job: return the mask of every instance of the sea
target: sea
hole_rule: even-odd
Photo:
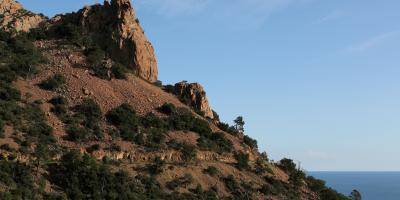
[[[332,188],[345,195],[349,195],[353,189],[358,190],[362,196],[362,200],[400,200],[400,172],[327,172],[308,172],[308,174],[316,178],[321,179],[326,181],[327,186]]]

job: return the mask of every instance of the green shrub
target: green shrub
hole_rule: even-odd
[[[156,175],[162,173],[164,171],[165,161],[161,160],[161,158],[160,157],[156,157],[153,163],[149,167],[148,165],[148,170],[151,175]]]
[[[4,87],[8,85],[13,82],[17,78],[18,74],[13,70],[10,67],[10,65],[4,65],[0,66],[0,82],[1,87]],[[5,55],[4,57],[1,57],[2,62],[11,62],[9,61],[4,59]],[[1,48],[1,44],[0,42],[0,46]],[[5,52],[0,52],[3,53]]]
[[[302,186],[303,186],[304,181],[305,177],[305,173],[304,172],[300,170],[297,170],[291,173],[290,174],[289,178],[289,182],[293,184],[296,188],[298,188]]]
[[[53,133],[53,128],[46,123],[42,121],[43,122],[37,122],[32,124],[28,129],[27,133],[31,136],[39,138],[40,142],[44,144],[55,143],[55,139],[52,133]]]
[[[10,38],[9,42],[9,46],[12,50],[16,57],[19,56],[26,56],[25,58],[19,57],[20,62],[16,62],[19,64],[29,64],[29,65],[42,63],[40,62],[44,60],[40,53],[35,47],[32,42],[22,35],[18,35],[20,36]],[[12,69],[17,70],[17,72],[21,72],[20,75],[24,74],[28,74],[30,73],[35,69],[30,67],[32,66],[26,66],[21,69],[16,69],[16,65],[12,65]],[[29,69],[26,71],[20,71],[24,69]]]
[[[169,146],[175,149],[180,151],[182,154],[182,159],[186,161],[192,161],[196,159],[197,155],[197,150],[195,146],[189,144],[183,143],[179,143],[174,140],[173,140],[169,142]]]
[[[68,109],[68,103],[66,98],[58,96],[49,101],[54,107],[50,110],[54,113],[66,124],[66,131],[68,135],[68,139],[72,141],[82,141],[95,138],[96,139],[103,137],[103,132],[100,126],[100,123],[103,115],[99,105],[91,99],[84,99],[81,104],[77,105],[71,109]]]
[[[67,22],[70,20],[65,20],[65,22],[53,27],[52,34],[52,36],[65,39],[72,44],[81,47],[86,47],[92,44],[91,38],[85,35],[80,27],[73,23]]]
[[[274,174],[274,172],[270,167],[268,163],[268,159],[262,158],[263,157],[256,159],[255,172],[257,174],[263,174],[265,173]]]
[[[195,160],[197,156],[197,150],[195,146],[186,144],[184,145],[183,146],[181,150],[184,160],[189,161]]]
[[[313,191],[318,193],[322,191],[326,188],[325,181],[317,179],[311,176],[307,176],[306,180],[305,180],[307,184],[308,187]]]
[[[147,129],[150,128],[156,128],[163,132],[165,132],[166,129],[168,129],[168,124],[163,119],[159,118],[155,115],[152,113],[148,113],[148,114],[141,118],[140,121],[140,125]]]
[[[137,115],[136,116],[136,111],[128,104],[122,104],[122,105],[118,107],[113,109],[107,113],[106,117],[109,122],[116,126],[119,126],[127,124],[131,125],[133,127],[138,126],[139,122],[139,119]]]
[[[176,108],[174,104],[170,103],[166,103],[162,105],[159,109],[159,111],[165,114],[170,115],[176,112],[177,109]]]
[[[188,174],[186,174],[182,177],[180,177],[169,182],[167,182],[166,187],[171,190],[174,190],[179,187],[186,187],[193,182],[193,179],[192,175]]]
[[[36,147],[33,153],[33,156],[35,157],[35,161],[34,159],[33,163],[37,170],[41,167],[45,167],[45,166],[48,162],[50,159],[52,155],[50,151],[48,146],[46,144],[40,143],[36,146]]]
[[[205,150],[210,150],[214,151],[218,153],[231,152],[233,147],[233,146],[232,142],[224,137],[223,133],[212,133],[211,136],[199,136],[201,137],[197,140],[198,144],[199,147]]]
[[[305,174],[302,170],[298,169],[297,168],[296,164],[290,159],[285,158],[278,162],[278,167],[285,171],[289,176],[289,181],[296,187],[300,187],[302,186],[304,181],[306,178]]]
[[[99,144],[95,144],[91,146],[87,148],[86,147],[86,151],[89,153],[94,153],[92,152],[97,151],[101,149],[101,148]]]
[[[68,125],[67,128],[66,132],[68,135],[68,139],[72,141],[83,141],[88,139],[90,135],[90,134],[87,129],[83,128],[76,124],[70,124],[72,125]]]
[[[350,200],[350,198],[345,196],[330,188],[329,188],[325,185],[325,181],[317,179],[311,176],[307,176],[307,178],[305,178],[305,181],[308,187],[312,191],[316,193],[317,193],[320,198],[320,199],[333,200]]]
[[[122,151],[121,150],[121,147],[118,145],[114,143],[112,144],[111,145],[108,149],[111,151],[118,152]]]
[[[37,72],[37,65],[43,62],[44,60],[42,56],[29,39],[27,39],[25,34],[21,34],[11,38],[10,34],[0,31],[0,63],[2,63],[0,66],[0,95],[3,99],[11,93],[15,93],[15,91],[10,91],[10,85],[18,76],[25,77],[33,74]]]
[[[3,33],[0,40],[2,42],[0,55],[0,59],[3,64],[0,68],[3,68],[2,71],[4,70],[11,74],[12,78],[16,78],[15,75],[18,75],[24,77],[37,73],[37,65],[43,62],[45,60],[40,53],[33,44],[26,36],[25,34],[20,34],[15,37],[11,37],[8,35]]]
[[[242,189],[243,193],[242,191],[242,196],[246,198],[244,199],[251,199],[253,198],[252,195],[255,191],[256,193],[256,188],[253,187],[253,184],[255,183],[250,182],[246,182],[242,180],[241,185]]]
[[[163,85],[162,81],[158,80],[152,84],[154,85],[161,88],[163,87]]]
[[[41,27],[37,28],[30,29],[30,30],[27,36],[30,40],[43,40],[48,38],[49,37],[45,29]]]
[[[122,137],[122,139],[127,141],[136,142],[137,144],[142,145],[144,144],[144,139],[143,135],[140,135],[137,131],[137,127],[134,127],[130,125],[120,125],[122,126],[118,126],[119,132],[120,137]]]
[[[260,189],[258,191],[263,194],[267,196],[267,195],[271,195],[272,192],[270,191],[272,190],[270,185],[266,184],[265,184],[263,185],[262,185]]]
[[[221,122],[220,123],[219,121],[218,126],[221,130],[226,132],[232,135],[237,135],[238,133],[238,132],[235,128],[235,127],[229,125],[229,124]]]
[[[156,150],[160,149],[164,145],[166,137],[164,133],[159,129],[154,128],[150,128],[152,129],[147,130],[147,136],[145,144],[145,146],[151,149]],[[139,143],[138,141],[135,142]]]
[[[176,141],[177,140],[171,140],[170,142],[169,140],[168,146],[172,148],[181,152],[182,158],[183,160],[188,162],[191,161],[195,160],[197,157],[197,150],[196,146],[185,143],[181,143]]]
[[[222,179],[225,185],[225,186],[228,190],[229,191],[233,193],[239,192],[240,188],[239,184],[237,182],[233,176],[234,175],[230,175]]]
[[[242,170],[243,169],[247,169],[249,166],[249,155],[241,152],[240,152],[236,154],[235,153],[235,158],[237,161],[236,166],[237,168]]]
[[[218,113],[214,110],[212,110],[214,118],[215,121],[219,122],[220,121],[220,117]]]
[[[20,131],[25,137],[31,140],[46,143],[53,143],[54,139],[52,133],[52,128],[47,125],[45,115],[41,109],[38,102],[24,104],[16,101],[17,100],[10,100],[6,101],[0,100],[0,121],[2,121],[2,124],[8,123],[13,126],[14,130]]]
[[[127,104],[122,104],[122,105],[111,110],[106,116],[108,122],[117,127],[119,135],[125,140],[131,141],[141,145],[145,145],[151,149],[159,149],[163,147],[165,139],[165,135],[168,130],[176,130],[191,131],[199,134],[200,136],[198,140],[198,146],[206,150],[212,150],[220,153],[232,151],[232,144],[230,140],[226,139],[222,133],[213,133],[208,122],[202,119],[196,118],[188,109],[177,109],[171,104],[165,104],[159,108],[160,111],[169,114],[168,118],[160,118],[151,113],[148,114],[143,117],[139,117],[131,106]],[[187,158],[193,158],[195,154],[191,147],[180,148],[186,157]]]
[[[77,117],[81,117],[83,119],[81,124],[85,127],[91,129],[92,129],[97,126],[102,117],[102,112],[99,105],[93,100],[91,99],[84,99],[82,103],[74,107],[73,110],[76,113]]]
[[[195,112],[199,115],[203,117],[205,116],[205,112],[197,109],[194,109]]]
[[[273,177],[265,176],[264,178],[267,184],[265,185],[263,185],[264,191],[263,193],[267,195],[270,194],[276,195],[281,194],[287,194],[288,192],[288,188],[285,187],[285,183],[282,182],[282,181],[274,179]]]
[[[108,78],[108,70],[104,65],[103,67],[103,63],[106,57],[106,54],[104,50],[102,49],[97,45],[92,45],[94,46],[88,47],[85,51],[85,53],[87,61],[91,66],[90,68],[93,70],[94,70],[95,74],[101,78],[107,79]]]
[[[208,124],[209,123],[204,120],[194,117],[192,113],[188,110],[186,109],[182,109],[178,111],[173,115],[169,117],[169,122],[171,127],[176,130],[187,130],[195,132],[200,134],[201,135],[211,135],[212,131]]]
[[[213,166],[209,166],[208,168],[203,170],[204,173],[209,174],[209,175],[214,177],[218,175],[220,173],[218,169],[217,168]]]
[[[34,180],[32,170],[33,169],[26,164],[24,164],[17,162],[11,162],[4,160],[0,160],[0,185],[6,185],[7,187],[2,188],[5,190],[0,191],[0,199],[32,199],[39,194],[39,190],[35,187]]]
[[[335,189],[329,188],[325,188],[327,189],[322,190],[319,194],[320,199],[329,200],[350,200],[350,198],[343,195],[334,190]]]
[[[64,191],[69,199],[85,199],[89,197],[92,199],[145,199],[146,190],[126,173],[122,171],[112,172],[108,166],[103,164],[98,164],[95,159],[87,155],[83,155],[83,156],[76,152],[71,152],[62,157],[59,164],[56,164],[50,167],[50,182]]]
[[[99,124],[102,117],[102,112],[99,105],[91,99],[85,99],[81,104],[77,105],[73,108],[74,114],[69,115],[63,119],[64,123],[67,124],[67,128],[66,132],[67,132],[70,140],[75,141],[81,141],[89,139],[93,137],[98,138],[102,138],[103,134],[102,130]]]
[[[67,99],[61,96],[58,96],[53,98],[48,102],[50,103],[55,107],[51,108],[51,112],[52,112],[58,116],[60,118],[64,118],[68,111],[68,103]]]
[[[53,91],[63,86],[66,82],[66,81],[63,75],[59,74],[55,74],[54,76],[49,78],[46,80],[45,80],[39,84],[40,88],[47,90]]]
[[[168,127],[168,124],[163,120],[157,117],[153,114],[149,114],[141,118],[137,116],[135,111],[130,105],[126,104],[122,104],[122,105],[109,111],[106,116],[108,122],[112,124],[117,127],[120,136],[125,140],[134,142],[138,144],[143,145],[152,149],[157,149],[161,148],[164,144],[165,138],[165,131]],[[140,126],[144,127],[143,133],[140,133],[139,128]]]
[[[234,124],[234,126],[237,132],[240,133],[244,133],[244,128],[245,122],[242,116],[238,116],[234,121],[235,126]]]
[[[13,127],[19,129],[23,132],[26,133],[26,137],[37,140],[39,142],[46,144],[54,143],[55,139],[52,134],[53,130],[52,127],[47,124],[45,115],[37,101],[33,103],[27,104],[24,108],[20,108],[19,113],[20,111],[20,117],[19,115],[21,121],[14,122]],[[23,121],[29,122],[24,124]]]
[[[0,118],[0,138],[4,138],[4,128],[5,124],[3,120]]]
[[[192,197],[189,196],[185,199],[198,199],[217,200],[219,199],[216,193],[213,189],[213,186],[210,190],[206,191],[205,192],[199,183],[194,189],[188,189],[196,196]]]
[[[117,127],[119,131],[119,135],[125,140],[132,141],[138,141],[138,129],[140,123],[140,119],[136,114],[135,110],[128,104],[122,104],[122,105],[118,107],[113,109],[106,114],[106,117],[109,123],[110,123]]]
[[[246,135],[245,135],[243,139],[244,143],[250,147],[250,148],[255,149],[253,148],[258,148],[257,141],[258,140],[253,139],[250,137]]]
[[[97,66],[92,66],[92,69],[95,75],[100,78],[102,79],[106,79],[107,80],[111,78],[109,75],[109,69],[108,69],[105,67],[101,65]]]
[[[284,171],[290,173],[291,173],[297,170],[296,165],[293,161],[293,160],[287,158],[283,158],[283,159],[279,161],[278,166],[280,168]]]
[[[163,90],[168,93],[174,94],[175,96],[176,92],[175,86],[171,85],[167,85],[163,87]]]
[[[3,85],[0,81],[1,86],[0,87],[0,100],[9,101],[16,101],[20,100],[21,96],[20,92],[16,89],[15,88],[8,85]],[[6,84],[8,83],[3,83]]]
[[[120,63],[117,62],[113,64],[111,71],[113,75],[116,79],[126,79],[126,73],[128,73],[128,69],[123,65]]]

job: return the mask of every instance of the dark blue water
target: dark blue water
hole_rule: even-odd
[[[315,177],[326,181],[327,185],[342,193],[347,195],[350,194],[353,189],[356,189],[362,193],[363,200],[400,200],[400,172],[309,172],[307,173]]]

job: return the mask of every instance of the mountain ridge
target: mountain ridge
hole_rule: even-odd
[[[16,178],[5,172],[4,177],[12,177],[0,181],[0,197],[12,199],[226,199],[348,199],[326,187],[323,182],[306,176],[290,159],[284,159],[277,163],[270,162],[266,153],[258,153],[257,142],[243,133],[243,120],[238,118],[234,127],[219,121],[217,113],[210,108],[204,89],[198,84],[181,83],[164,86],[157,81],[157,66],[153,48],[146,38],[129,0],[116,0],[86,7],[77,12],[56,16],[50,19],[23,10],[22,6],[10,0],[3,0],[0,5],[3,16],[11,16],[13,23],[1,26],[0,104],[0,152],[1,156],[0,169],[20,169],[22,175]],[[31,24],[31,16],[40,20]]]

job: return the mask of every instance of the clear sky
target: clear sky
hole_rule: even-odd
[[[155,47],[159,62],[160,79],[165,83],[174,83],[181,80],[196,81],[204,85],[213,108],[218,111],[224,121],[230,122],[238,115],[244,115],[247,134],[257,139],[261,150],[268,152],[271,158],[277,160],[283,157],[289,157],[301,161],[303,167],[308,170],[400,170],[400,8],[400,1],[395,0],[225,0],[138,0],[134,2],[138,15],[147,35]],[[29,9],[49,15],[76,10],[86,4],[101,1],[87,0],[19,0]]]

